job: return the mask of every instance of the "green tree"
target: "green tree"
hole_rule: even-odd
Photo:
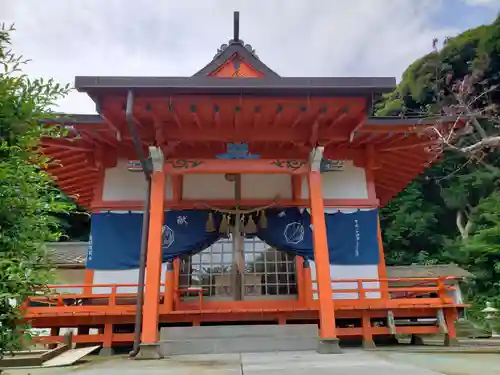
[[[64,200],[46,171],[47,164],[53,162],[39,152],[39,141],[46,136],[54,137],[61,136],[63,130],[42,124],[41,119],[53,116],[51,109],[56,101],[68,93],[68,87],[62,87],[51,80],[45,81],[41,79],[32,80],[22,73],[21,68],[27,61],[12,52],[10,35],[14,28],[2,25],[0,31],[0,204],[0,355],[6,352],[20,347],[24,341],[26,327],[22,323],[20,307],[27,297],[39,293],[43,293],[43,288],[50,279],[51,274],[48,264],[50,258],[44,243],[60,238],[59,221],[55,215],[68,213],[74,205]]]

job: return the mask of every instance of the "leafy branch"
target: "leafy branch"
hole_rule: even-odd
[[[60,199],[61,195],[54,185],[52,180],[44,168],[49,162],[48,158],[38,152],[41,137],[59,135],[61,130],[57,128],[41,124],[41,120],[54,115],[51,109],[56,102],[67,94],[69,87],[59,85],[52,80],[30,79],[22,71],[22,67],[29,62],[11,50],[11,37],[14,27],[2,24],[0,28],[0,67],[4,67],[0,73],[0,355],[18,348],[29,339],[27,327],[22,321],[20,307],[27,297],[40,292],[51,279],[51,271],[49,267],[50,255],[46,246],[46,242],[60,239],[60,223],[57,215],[66,214],[75,208],[72,203]]]

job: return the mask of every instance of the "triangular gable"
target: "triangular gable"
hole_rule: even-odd
[[[244,46],[242,40],[237,41],[231,41],[229,45],[223,45],[212,61],[202,69],[192,76],[194,77],[201,76],[226,77],[245,77],[249,78],[268,77],[279,77],[279,75],[273,71],[257,58],[253,51],[248,50],[252,48],[248,45]]]
[[[238,54],[235,54],[217,69],[208,75],[214,77],[233,77],[256,78],[261,78],[265,75],[258,71],[251,66]]]

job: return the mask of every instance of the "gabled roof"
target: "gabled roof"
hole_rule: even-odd
[[[229,44],[224,44],[218,49],[217,53],[211,62],[202,69],[193,75],[193,77],[198,77],[209,76],[219,69],[230,60],[248,65],[256,71],[260,73],[265,77],[271,78],[274,77],[276,78],[280,76],[273,71],[258,58],[251,45],[245,43],[239,37],[239,12],[235,11],[233,14],[233,39],[229,41]]]
[[[48,246],[50,250],[50,259],[52,264],[57,268],[84,268],[86,261],[88,245],[88,242],[57,242],[55,243],[49,243]]]
[[[430,278],[446,276],[461,278],[474,278],[473,274],[461,268],[455,264],[444,264],[422,265],[413,264],[415,265],[401,266],[387,266],[388,278]]]
[[[246,63],[266,77],[280,77],[277,73],[272,70],[258,58],[255,52],[249,44],[245,45],[242,40],[234,41],[236,40],[230,40],[229,45],[223,44],[218,51],[213,60],[202,69],[193,75],[193,77],[208,76],[217,70],[229,60],[237,56],[242,62]]]

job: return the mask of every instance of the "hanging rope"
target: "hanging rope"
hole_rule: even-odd
[[[250,209],[243,210],[241,209],[225,209],[211,206],[207,204],[201,204],[204,206],[208,208],[213,211],[225,214],[230,214],[232,215],[238,213],[245,215],[246,215],[262,211],[267,209],[273,207],[277,206],[280,203],[276,200],[274,200],[271,204],[254,208]]]
[[[265,213],[266,209],[277,206],[279,202],[278,203],[278,196],[271,204],[267,205],[244,210],[238,208],[232,209],[227,209],[211,206],[207,204],[201,204],[204,206],[215,212],[222,213],[222,218],[219,227],[219,232],[224,234],[228,232],[232,215],[238,214],[242,216],[242,223],[243,225],[245,215],[248,217],[247,223],[243,227],[244,233],[253,233],[257,232],[257,225],[252,214],[256,214],[261,228],[267,228],[267,219]],[[215,225],[213,213],[210,213],[207,221],[206,228],[207,232],[214,232],[217,230]],[[235,202],[237,207],[239,202]]]

